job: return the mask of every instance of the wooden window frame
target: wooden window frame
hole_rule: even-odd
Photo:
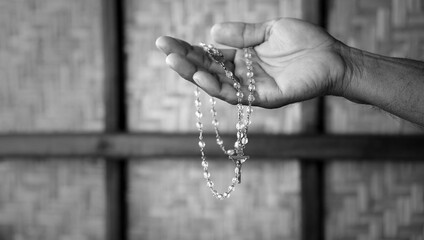
[[[193,134],[129,133],[127,124],[126,93],[126,60],[124,51],[125,37],[124,31],[125,17],[125,1],[117,0],[103,0],[102,8],[105,81],[104,85],[105,117],[105,133],[66,133],[44,134],[8,134],[0,135],[0,157],[21,158],[84,158],[105,158],[106,206],[106,215],[105,238],[109,240],[116,239],[124,240],[128,238],[127,164],[129,159],[159,158],[164,157],[183,158],[198,157],[198,149],[194,148],[197,135]],[[336,160],[340,161],[350,159],[371,161],[388,160],[392,161],[411,160],[423,161],[424,157],[424,135],[325,135],[324,122],[324,99],[320,98],[303,103],[303,133],[298,135],[275,135],[251,134],[249,149],[258,159],[299,159],[301,175],[301,199],[302,219],[300,231],[302,240],[325,239],[324,229],[324,171],[326,162]],[[305,19],[325,27],[326,11],[326,0],[303,1]],[[211,156],[221,156],[219,149],[210,151]],[[214,136],[206,134],[207,143],[214,141]],[[225,135],[223,140],[229,140],[231,136]]]

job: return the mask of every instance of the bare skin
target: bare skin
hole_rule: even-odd
[[[424,125],[424,63],[410,60],[379,56],[349,47],[335,39],[322,29],[312,24],[300,20],[283,18],[255,24],[239,23],[224,23],[215,25],[211,31],[212,36],[216,42],[233,48],[231,49],[221,49],[225,57],[227,67],[234,71],[246,96],[248,83],[246,76],[243,47],[254,47],[254,53],[252,58],[256,84],[255,105],[266,108],[278,108],[288,104],[326,95],[342,96],[352,101],[376,106],[391,113],[420,125]],[[201,48],[197,46],[193,46],[182,40],[164,36],[157,39],[156,44],[167,56],[166,63],[183,78],[197,85],[209,94],[233,104],[237,102],[236,91],[220,66],[208,58]]]

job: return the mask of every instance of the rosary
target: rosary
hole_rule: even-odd
[[[247,132],[248,134],[248,127],[251,123],[252,103],[255,99],[253,95],[255,90],[255,83],[251,58],[252,56],[252,48],[244,48],[244,54],[247,71],[246,76],[249,81],[248,91],[249,91],[247,98],[248,103],[246,107],[242,106],[242,101],[244,95],[241,90],[241,84],[234,78],[234,74],[229,70],[227,68],[224,63],[224,55],[216,48],[213,45],[201,43],[199,44],[208,55],[210,59],[219,64],[223,69],[227,78],[232,80],[234,89],[236,90],[237,102],[237,124],[236,122],[237,139],[234,144],[234,149],[226,150],[218,129],[219,123],[217,116],[217,112],[215,108],[216,101],[212,96],[210,100],[211,106],[212,124],[214,128],[216,136],[216,143],[235,165],[235,175],[232,179],[232,183],[231,184],[226,192],[220,193],[214,188],[214,184],[211,179],[211,175],[208,169],[208,163],[205,156],[204,149],[206,145],[203,139],[203,128],[200,96],[199,88],[196,88],[195,92],[195,101],[197,122],[196,125],[199,131],[199,140],[198,144],[200,149],[203,171],[203,175],[212,193],[217,199],[222,200],[230,197],[231,192],[235,191],[235,184],[241,184],[241,172],[242,164],[250,157],[244,154],[244,150],[248,141]]]

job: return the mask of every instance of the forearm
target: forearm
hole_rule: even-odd
[[[373,105],[393,114],[410,121],[418,124],[424,127],[424,63],[417,61],[405,59],[387,57],[374,54],[356,49],[343,46],[344,49],[342,55],[345,60],[347,70],[344,79],[344,88],[341,95],[352,101]]]

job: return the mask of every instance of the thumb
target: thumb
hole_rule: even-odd
[[[237,48],[241,48],[253,46],[258,45],[262,43],[268,39],[273,24],[276,20],[275,20],[265,22],[261,23],[254,23],[232,22],[227,22],[214,25],[211,30],[211,34],[214,40],[218,43]]]

